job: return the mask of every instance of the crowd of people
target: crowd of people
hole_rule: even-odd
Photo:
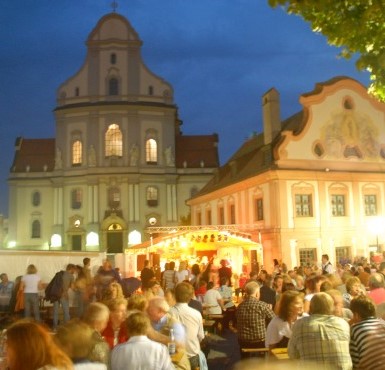
[[[228,260],[220,260],[220,266],[214,266],[213,262],[189,265],[187,261],[171,261],[166,263],[163,271],[155,270],[146,259],[139,278],[124,279],[107,259],[92,277],[89,258],[84,258],[82,267],[70,263],[56,274],[48,285],[43,283],[34,264],[27,266],[26,274],[11,282],[6,273],[0,274],[0,311],[9,313],[13,320],[5,329],[3,336],[3,358],[0,369],[18,370],[59,369],[100,369],[121,370],[129,368],[142,369],[208,369],[204,344],[204,323],[206,318],[217,317],[215,330],[219,332],[232,331],[237,337],[242,360],[251,355],[246,349],[263,349],[286,348],[289,358],[301,362],[315,362],[332,369],[380,369],[385,360],[382,348],[385,343],[385,263],[370,264],[364,260],[351,264],[333,266],[327,255],[323,255],[319,265],[315,263],[288,270],[285,264],[275,260],[270,273],[263,268],[240,274],[233,272]],[[51,300],[53,317],[41,317],[41,299]],[[73,309],[70,304],[70,291],[74,298]],[[45,288],[45,297],[40,296]]]

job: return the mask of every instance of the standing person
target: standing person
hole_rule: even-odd
[[[154,271],[153,270],[150,266],[150,262],[149,260],[145,260],[144,263],[144,267],[141,271],[141,275],[140,276],[142,283],[142,288],[146,289],[147,288],[150,281],[154,279],[155,275]]]
[[[277,299],[277,292],[272,287],[273,283],[273,279],[272,275],[268,274],[267,274],[264,279],[261,287],[260,288],[260,301],[262,301],[268,304],[272,310],[274,310]]]
[[[95,292],[94,291],[94,283],[91,270],[91,260],[88,256],[83,259],[83,271],[85,276],[86,282],[86,292],[84,304],[86,306],[93,300]]]
[[[232,282],[231,279],[232,275],[232,271],[231,267],[229,267],[228,261],[224,259],[223,258],[220,262],[221,267],[218,269],[218,273],[219,283],[223,277],[228,279],[228,286],[232,286]]]
[[[310,316],[297,320],[293,326],[292,333],[288,346],[288,353],[290,358],[305,361],[316,361],[320,363],[320,366],[329,366],[334,369],[347,370],[351,370],[352,363],[349,351],[350,328],[348,323],[343,319],[333,315],[334,305],[333,299],[327,293],[321,292],[315,294],[311,300],[310,305]]]
[[[202,368],[204,366],[200,366],[200,362],[206,360],[200,356],[201,351],[200,344],[204,337],[203,321],[202,316],[197,310],[188,306],[188,303],[193,295],[193,288],[191,284],[183,282],[176,286],[175,291],[176,304],[168,311],[183,324],[186,330],[186,352],[189,359],[191,369]],[[205,365],[207,369],[207,364],[205,364]]]
[[[7,312],[7,314],[10,310],[10,303],[14,286],[13,282],[9,280],[8,276],[6,273],[2,273],[1,275],[0,273],[0,281],[1,279],[0,286],[0,311]]]
[[[322,260],[322,273],[323,275],[328,274],[333,274],[334,272],[333,266],[329,260],[329,256],[327,254],[323,254],[321,258]]]
[[[175,283],[176,285],[182,282],[190,280],[189,279],[189,272],[187,268],[187,264],[186,261],[180,261],[179,267],[177,272],[175,274]]]
[[[360,296],[352,300],[350,307],[353,314],[350,343],[350,353],[352,360],[354,369],[376,370],[383,368],[385,361],[385,354],[384,350],[385,344],[385,321],[376,318],[376,308],[373,302],[369,297],[364,296]]]
[[[151,340],[146,335],[150,327],[150,319],[142,312],[136,312],[131,314],[126,322],[127,330],[130,339],[126,342],[118,345],[113,349],[111,356],[111,370],[140,369],[163,370],[175,370],[166,346]]]
[[[62,305],[63,315],[63,319],[64,323],[68,322],[70,319],[69,301],[69,297],[68,293],[70,288],[72,289],[74,285],[74,275],[77,267],[73,264],[68,264],[65,271],[62,272],[62,293],[60,299],[57,301],[53,302],[53,330],[56,331],[58,325],[59,319],[59,306]]]
[[[37,273],[37,269],[35,265],[31,264],[27,267],[26,273],[21,280],[21,289],[23,290],[24,298],[24,317],[32,317],[30,312],[33,312],[36,321],[40,321],[39,300],[39,290],[43,288],[40,276]]]
[[[101,267],[99,268],[94,280],[95,280],[96,290],[96,297],[99,302],[101,300],[105,292],[105,290],[109,289],[109,286],[111,282],[115,281],[121,284],[121,279],[115,268],[113,268],[111,262],[107,259],[105,259]]]
[[[77,317],[80,318],[83,316],[86,298],[87,292],[87,282],[83,267],[79,265],[76,265],[76,277],[74,281],[74,286],[75,302],[77,309]]]
[[[175,286],[175,273],[176,275],[175,268],[175,263],[176,262],[172,261],[168,263],[165,271],[163,272],[162,281],[163,290],[165,291],[169,289],[173,290]]]
[[[243,300],[239,305],[236,312],[238,336],[238,340],[240,348],[265,348],[266,330],[266,323],[276,316],[268,304],[259,300],[260,294],[260,288],[258,282],[248,282],[245,287],[245,296]],[[245,357],[245,355],[241,350],[241,357]]]

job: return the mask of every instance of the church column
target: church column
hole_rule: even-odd
[[[63,190],[61,187],[58,187],[54,188],[54,207],[53,205],[54,211],[54,220],[53,224],[56,225],[62,225],[63,223]]]
[[[129,184],[128,192],[129,204],[129,222],[135,222],[139,221],[139,201],[138,203],[139,195],[139,184]]]
[[[89,185],[88,188],[88,218],[88,222],[91,223],[97,223],[98,221],[99,197],[98,199],[98,185]]]
[[[167,184],[167,221],[176,221],[177,219],[177,204],[176,185],[174,184]]]

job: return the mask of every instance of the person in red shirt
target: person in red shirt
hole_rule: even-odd
[[[110,315],[109,320],[107,326],[102,333],[102,335],[109,346],[112,349],[118,344],[126,342],[128,339],[128,335],[126,327],[125,322],[127,318],[127,301],[124,299],[115,299],[117,300],[112,300],[108,303],[108,307],[110,311]]]

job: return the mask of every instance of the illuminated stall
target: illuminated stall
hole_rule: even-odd
[[[263,263],[263,250],[262,245],[251,240],[250,236],[243,233],[231,232],[220,230],[203,229],[195,230],[184,230],[180,231],[176,230],[156,238],[152,238],[148,241],[127,248],[125,252],[126,264],[126,271],[129,271],[131,275],[137,275],[142,268],[145,259],[150,259],[152,266],[160,266],[163,270],[164,264],[168,261],[175,261],[177,267],[180,260],[187,260],[190,266],[195,263],[206,264],[211,260],[215,266],[220,266],[220,260],[226,259],[234,272],[239,273],[243,272],[247,273],[254,269],[258,269]]]

